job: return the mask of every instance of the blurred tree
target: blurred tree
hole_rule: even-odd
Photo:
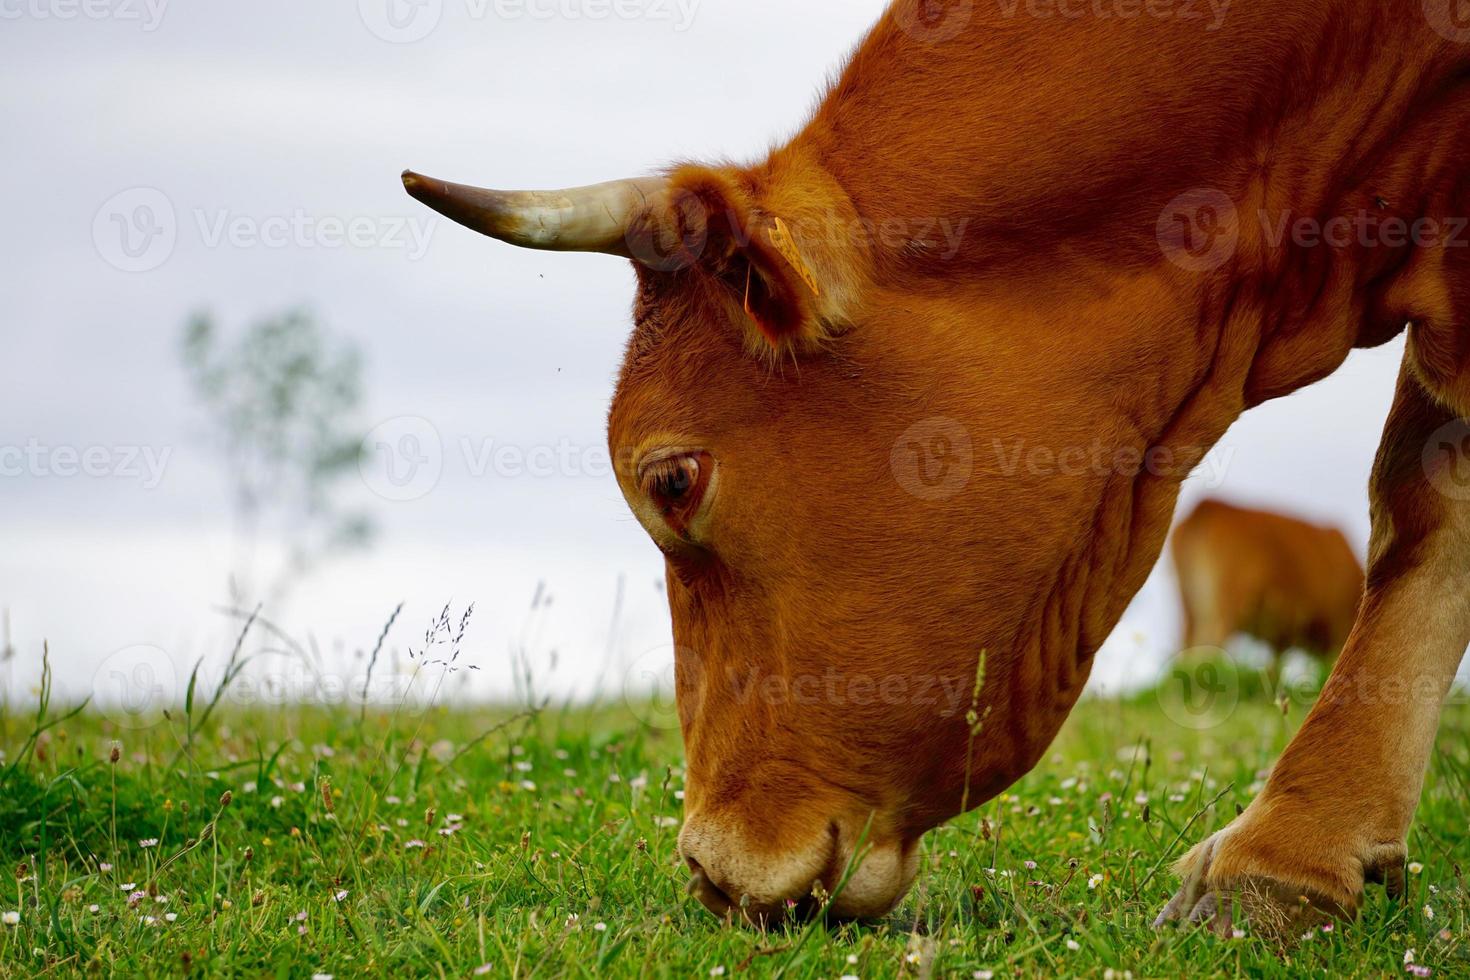
[[[184,368],[228,466],[237,553],[230,587],[238,607],[275,606],[321,560],[331,553],[367,545],[374,529],[365,514],[347,512],[341,505],[342,480],[356,471],[364,433],[351,424],[360,403],[361,358],[354,344],[329,337],[310,313],[296,309],[258,321],[232,342],[224,341],[211,314],[195,314],[185,327],[181,354]],[[285,558],[257,583],[256,546],[265,537],[279,539]]]

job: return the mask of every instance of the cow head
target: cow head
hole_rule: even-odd
[[[486,234],[530,248],[602,251],[633,258],[639,275],[634,327],[609,420],[610,445],[622,493],[665,558],[676,649],[676,690],[687,759],[686,820],[678,842],[697,896],[714,912],[767,921],[841,889],[829,908],[838,916],[871,917],[890,910],[913,882],[921,834],[995,795],[1035,764],[1081,691],[1091,658],[1159,551],[1177,479],[1155,494],[1141,453],[1155,435],[1131,413],[1143,354],[1121,332],[1081,328],[1098,304],[1143,323],[1157,284],[1098,283],[1021,268],[1014,278],[947,276],[941,256],[962,224],[937,216],[886,229],[866,224],[834,178],[790,149],[754,170],[685,167],[662,177],[552,193],[489,192],[406,174],[408,191],[436,210]],[[911,271],[928,258],[937,270],[929,279]]]

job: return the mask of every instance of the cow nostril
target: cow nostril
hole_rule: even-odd
[[[729,913],[735,906],[727,894],[710,879],[699,862],[692,857],[686,856],[685,860],[691,872],[691,877],[687,885],[687,891],[694,896],[708,909],[717,916],[723,916]]]

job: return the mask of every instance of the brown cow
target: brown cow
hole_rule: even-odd
[[[1171,549],[1180,591],[1183,631],[1182,649],[1223,646],[1238,633],[1254,637],[1270,647],[1275,667],[1287,652],[1296,648],[1328,662],[1338,655],[1353,625],[1363,591],[1364,573],[1356,555],[1341,530],[1313,525],[1281,514],[1238,507],[1213,498],[1202,501],[1173,532]]]
[[[502,194],[405,174],[412,195],[468,227],[523,246],[632,256],[639,276],[633,330],[608,424],[618,483],[666,560],[687,768],[686,822],[679,838],[698,897],[714,911],[765,919],[840,877],[862,839],[872,848],[830,910],[846,917],[884,914],[912,883],[921,834],[1006,788],[1037,762],[1081,693],[1096,652],[1161,553],[1182,479],[1245,409],[1329,375],[1355,347],[1381,344],[1410,327],[1407,354],[1373,482],[1374,533],[1364,609],[1321,697],[1252,806],[1180,862],[1184,885],[1161,917],[1229,924],[1230,896],[1351,914],[1370,879],[1401,883],[1406,839],[1444,698],[1470,635],[1470,493],[1458,478],[1470,411],[1470,256],[1462,216],[1470,212],[1470,34],[1438,0],[1235,0],[1221,24],[1199,17],[1200,4],[1136,4],[1130,17],[1106,5],[898,0],[869,33],[802,132],[753,165],[682,165],[662,176],[562,192]],[[977,736],[964,709],[985,651]]]

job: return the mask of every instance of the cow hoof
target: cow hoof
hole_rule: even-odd
[[[1235,823],[1196,846],[1175,865],[1182,884],[1153,923],[1157,929],[1173,922],[1205,927],[1223,937],[1242,934],[1248,923],[1250,934],[1283,944],[1293,943],[1309,932],[1335,919],[1352,920],[1356,915],[1366,882],[1382,882],[1395,900],[1405,892],[1405,850],[1402,844],[1374,846],[1370,855],[1356,856],[1353,848],[1343,848],[1341,873],[1326,874],[1301,868],[1275,867],[1262,853],[1251,853],[1250,841],[1260,833],[1243,833]],[[1298,842],[1297,854],[1305,852],[1304,842]]]

